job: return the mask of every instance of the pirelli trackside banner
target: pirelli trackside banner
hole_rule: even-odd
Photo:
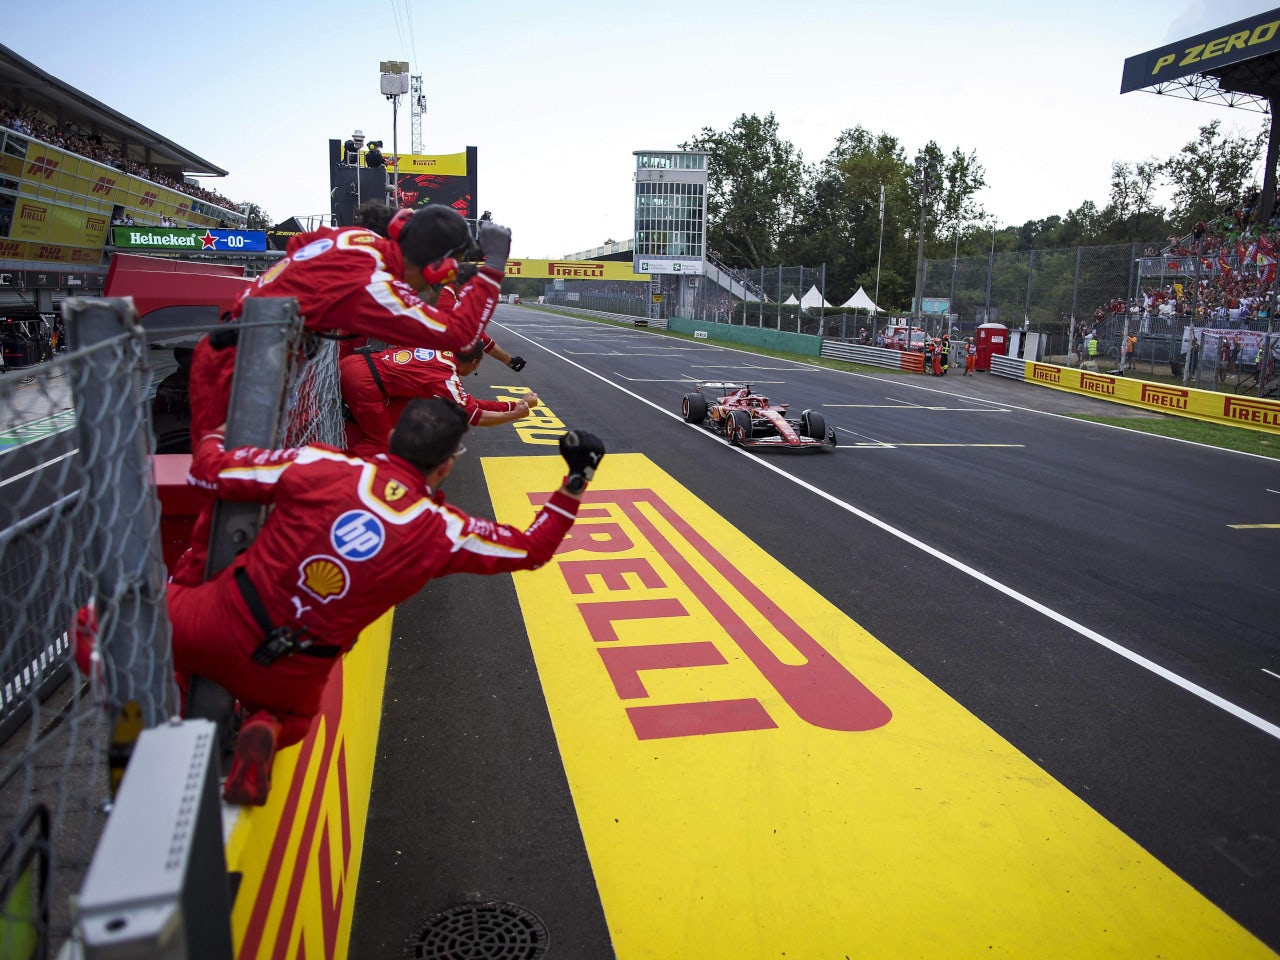
[[[1236,63],[1280,51],[1280,9],[1273,10],[1125,59],[1121,89],[1121,94],[1179,78],[1204,73]]]
[[[459,153],[444,155],[426,155],[402,154],[390,160],[390,164],[397,169],[401,176],[409,175],[430,174],[438,176],[447,176],[462,177],[468,175],[468,153],[464,151]]]
[[[1149,410],[1280,434],[1280,402],[1261,398],[1242,396],[1148,382],[1036,362],[1026,362],[1024,380],[1057,389],[1094,396]]]
[[[516,277],[540,279],[648,281],[649,275],[634,273],[631,261],[591,261],[569,260],[513,259],[507,262],[506,278]]]

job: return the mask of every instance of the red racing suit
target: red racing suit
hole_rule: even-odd
[[[281,746],[302,739],[317,709],[322,690],[335,659],[292,653],[264,666],[252,658],[265,635],[235,581],[235,571],[242,567],[256,589],[272,625],[299,632],[320,646],[349,650],[362,629],[394,605],[416,594],[429,580],[455,573],[494,574],[536,568],[548,562],[575,520],[579,502],[561,492],[554,492],[525,530],[470,515],[446,505],[443,494],[428,489],[421,471],[390,453],[363,460],[320,446],[273,451],[246,447],[225,451],[221,435],[209,434],[196,449],[189,481],[225,498],[275,504],[256,541],[216,578],[193,587],[170,583],[167,593],[175,668],[182,674],[196,673],[224,686],[247,710],[266,709],[282,720]]]
[[[423,302],[401,278],[404,260],[398,243],[362,227],[323,228],[290,238],[287,257],[271,267],[244,291],[232,312],[232,319],[240,317],[247,298],[262,296],[295,298],[308,331],[344,331],[388,342],[445,349],[459,349],[474,341],[484,330],[496,306],[504,274],[484,266],[445,305],[433,306]],[[195,348],[190,383],[193,447],[202,435],[225,421],[235,354],[235,349],[214,350],[206,337]]]
[[[307,329],[316,331],[341,330],[405,344],[452,349],[464,347],[481,335],[496,306],[503,274],[484,265],[443,308],[426,304],[400,277],[404,267],[399,244],[362,227],[326,228],[294,236],[288,243],[286,258],[275,264],[244,291],[231,313],[238,319],[248,298],[262,296],[296,298]],[[195,347],[189,380],[190,426],[193,450],[203,436],[226,421],[236,354],[235,348],[215,349],[206,336]],[[171,572],[174,582],[193,584],[203,580],[211,521],[211,504],[197,514],[190,547]]]
[[[359,353],[343,358],[340,363],[341,388],[343,399],[351,416],[347,423],[347,449],[352,455],[369,456],[386,451],[390,434],[408,401],[414,397],[438,396],[450,400],[467,411],[471,425],[478,425],[482,411],[510,412],[518,406],[518,402],[489,400],[472,397],[465,389],[457,372],[453,354],[423,348],[389,347],[381,353]]]

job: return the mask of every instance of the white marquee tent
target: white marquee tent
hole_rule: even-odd
[[[851,308],[867,310],[870,313],[876,313],[883,312],[871,299],[866,293],[864,288],[860,286],[855,294],[849,298],[850,299],[840,306],[844,308]]]
[[[819,308],[832,309],[832,304],[826,301],[815,285],[803,295],[799,302],[802,309],[812,309]]]

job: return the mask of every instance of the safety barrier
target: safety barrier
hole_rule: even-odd
[[[1163,384],[1049,364],[1006,357],[992,357],[992,373],[1050,388],[1099,398],[1151,411],[1280,434],[1280,401],[1201,390],[1195,388]]]
[[[630,324],[635,326],[662,329],[668,328],[668,321],[664,319],[651,319],[634,315],[592,310],[585,308],[572,307],[560,304],[538,304],[522,303],[521,306],[570,314],[589,319],[603,319]]]
[[[1027,361],[1018,358],[1001,355],[992,355],[990,373],[1012,379],[1025,380]]]
[[[758,327],[737,326],[678,317],[668,319],[668,329],[682,333],[696,335],[700,332],[724,342],[736,343],[807,356],[820,356],[822,339],[817,336]]]
[[[923,355],[919,353],[845,342],[835,340],[823,339],[820,356],[827,359],[834,359],[919,373],[923,371]]]

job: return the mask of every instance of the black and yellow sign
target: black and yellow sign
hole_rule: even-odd
[[[1121,94],[1188,76],[1200,74],[1280,51],[1280,10],[1272,10],[1126,59],[1123,70]]]

